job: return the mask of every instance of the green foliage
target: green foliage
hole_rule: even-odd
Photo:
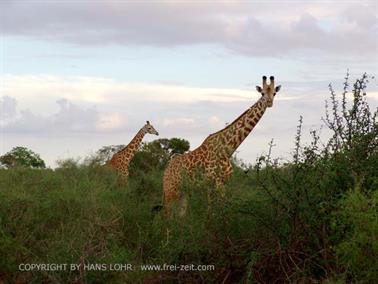
[[[176,154],[182,154],[189,150],[190,145],[188,141],[184,139],[177,138],[173,138],[169,139],[164,138],[162,139],[158,139],[151,142],[143,142],[139,151],[135,155],[133,159],[130,164],[130,174],[135,176],[142,175],[155,169],[163,170],[166,166],[171,157]]]
[[[340,99],[336,95],[330,83],[329,87],[331,94],[331,101],[332,109],[330,109],[326,103],[326,117],[324,121],[333,134],[332,138],[328,142],[327,148],[325,149],[326,153],[341,153],[340,158],[345,160],[349,165],[353,180],[357,187],[366,186],[366,179],[370,177],[371,170],[376,171],[376,167],[372,169],[368,169],[371,165],[371,159],[375,159],[378,149],[378,109],[371,111],[367,101],[366,88],[369,79],[367,74],[363,74],[361,78],[356,80],[350,94],[349,87],[349,73],[347,73],[344,84],[344,88]],[[353,98],[351,105],[348,105],[348,96]]]
[[[170,138],[168,142],[168,150],[170,154],[171,155],[178,154],[182,154],[189,150],[190,146],[189,141],[185,140],[186,139],[174,138]],[[162,140],[161,138],[160,140]]]
[[[378,277],[377,261],[378,257],[378,191],[374,191],[371,196],[362,193],[358,191],[353,190],[346,193],[339,201],[337,209],[333,214],[333,229],[338,232],[345,232],[339,244],[336,245],[335,250],[340,262],[345,268],[345,279],[357,279],[362,280],[366,283],[374,283]]]
[[[0,157],[0,164],[2,167],[9,168],[21,167],[32,168],[45,168],[45,162],[40,158],[39,154],[36,153],[29,149],[25,147],[17,146],[19,147],[14,147],[12,150],[1,156]]]

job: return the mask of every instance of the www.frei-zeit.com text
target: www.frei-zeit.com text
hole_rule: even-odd
[[[215,265],[195,264],[144,264],[136,265],[125,263],[120,263],[106,264],[102,263],[82,264],[54,263],[22,263],[17,267],[21,271],[132,271],[136,270],[145,271],[211,271],[215,270]]]

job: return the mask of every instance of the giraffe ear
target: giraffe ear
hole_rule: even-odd
[[[262,88],[260,86],[256,86],[256,90],[260,93],[262,92]]]
[[[280,88],[281,90],[281,85],[280,85],[275,88],[275,92],[279,92]]]

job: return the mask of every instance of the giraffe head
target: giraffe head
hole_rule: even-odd
[[[278,93],[281,87],[279,84],[279,86],[275,86],[274,77],[272,76],[270,76],[270,84],[267,84],[267,77],[265,76],[262,77],[263,81],[263,85],[262,87],[258,86],[256,86],[256,89],[261,95],[266,97],[268,107],[272,107],[273,105],[274,96]]]
[[[159,134],[155,129],[150,123],[149,121],[146,121],[146,123],[143,128],[143,129],[145,132],[146,133],[152,134],[159,135]]]

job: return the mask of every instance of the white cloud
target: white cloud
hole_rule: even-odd
[[[2,92],[4,95],[14,97],[18,99],[34,101],[37,97],[39,100],[53,98],[65,98],[74,101],[83,101],[96,103],[103,101],[110,86],[114,84],[113,80],[103,78],[83,77],[63,77],[51,75],[24,75],[20,76],[14,75],[4,75],[0,77],[3,84],[2,88]]]
[[[10,101],[14,102],[11,109],[5,109],[6,113],[12,111],[13,119],[9,120],[2,120],[0,124],[0,130],[4,133],[56,133],[63,134],[72,133],[112,131],[121,129],[124,125],[123,119],[121,117],[118,113],[101,113],[93,108],[82,108],[66,99],[62,99],[55,101],[58,106],[58,111],[50,115],[43,115],[35,113],[32,109],[23,109],[19,110],[12,107],[18,103],[14,98],[4,97],[3,96],[2,101]]]
[[[177,85],[172,85],[160,83],[139,83],[121,82],[110,79],[98,77],[78,77],[43,75],[25,75],[21,76],[13,75],[3,75],[0,79],[3,83],[2,93],[6,96],[13,97],[19,100],[33,102],[37,99],[40,100],[65,98],[71,101],[93,103],[105,103],[114,99],[131,102],[137,100],[142,96],[146,102],[190,102],[203,101],[226,102],[250,100],[252,98],[258,98],[259,94],[254,90],[248,90],[224,88],[205,88]]]
[[[180,110],[180,106],[184,108],[185,115],[188,115],[186,107],[204,103],[203,108],[211,107],[211,104],[249,103],[260,96],[254,91],[237,89],[205,88],[157,83],[139,83],[119,82],[111,79],[92,77],[66,77],[47,75],[27,75],[23,76],[5,75],[0,78],[3,83],[2,93],[5,95],[1,100],[4,111],[8,116],[12,116],[12,120],[2,120],[2,131],[7,132],[45,133],[56,132],[66,133],[73,132],[107,132],[125,129],[126,117],[134,117],[132,122],[139,125],[140,120],[144,121],[148,119],[161,122],[161,127],[173,130],[184,130],[195,129],[195,118],[183,117]],[[162,118],[161,113],[167,109],[172,110],[169,117]],[[201,119],[201,112],[196,116]]]
[[[5,122],[10,120],[13,119],[17,112],[16,110],[17,106],[17,103],[15,99],[9,96],[4,96],[0,98],[0,124],[5,123]]]
[[[99,115],[97,110],[91,108],[83,109],[76,105],[70,102],[66,99],[61,99],[56,102],[60,108],[56,114],[52,116],[52,125],[54,129],[59,129],[60,131],[75,132],[90,132],[95,130],[96,123]],[[50,120],[49,118],[46,119]]]
[[[215,128],[218,127],[220,128],[225,125],[223,124],[222,124],[221,120],[218,116],[215,115],[211,116],[208,120],[209,124],[213,127]]]
[[[97,46],[109,44],[159,46],[169,46],[203,44],[216,44],[234,52],[250,56],[280,56],[313,49],[320,53],[332,54],[336,56],[374,54],[375,34],[377,27],[376,15],[373,15],[378,3],[372,1],[326,2],[303,1],[294,4],[285,2],[250,2],[240,1],[211,3],[190,1],[180,2],[173,1],[135,2],[105,1],[85,2],[36,2],[14,1],[1,4],[3,12],[1,30],[6,35],[18,35],[47,40]],[[349,26],[348,33],[342,32],[344,26]]]
[[[99,77],[83,77],[40,75],[5,75],[0,78],[3,83],[2,93],[6,96],[8,103],[7,111],[13,113],[14,119],[2,124],[3,131],[12,132],[33,132],[48,133],[52,131],[71,132],[112,132],[126,129],[132,132],[141,121],[150,120],[161,124],[158,128],[162,127],[172,132],[179,131],[194,133],[206,132],[209,126],[215,130],[224,126],[224,122],[215,120],[223,113],[219,110],[230,111],[234,108],[236,113],[231,112],[231,117],[227,117],[228,121],[233,121],[232,116],[243,110],[243,106],[252,105],[260,96],[254,89],[249,90],[226,88],[208,88],[159,83],[134,83],[118,81]],[[298,99],[299,96],[280,95],[276,101]],[[15,114],[14,103],[19,105],[19,111]],[[209,111],[214,114],[209,120]]]
[[[167,128],[168,127],[182,127],[182,126],[186,127],[190,126],[188,127],[194,126],[195,122],[195,120],[191,118],[164,118],[163,121],[163,127]]]
[[[101,131],[108,131],[120,129],[124,126],[125,122],[121,115],[118,113],[103,113],[102,115],[101,113],[96,124],[96,129],[97,129]]]

